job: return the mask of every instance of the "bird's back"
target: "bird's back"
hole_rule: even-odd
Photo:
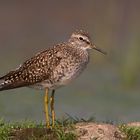
[[[71,46],[67,43],[63,43],[55,46],[44,51],[40,53],[39,53],[30,59],[24,62],[20,67],[13,71],[11,71],[7,74],[0,78],[0,90],[4,90],[16,88],[20,87],[29,86],[35,85],[44,81],[47,81],[51,86],[55,86],[55,84],[60,83],[60,79],[64,82],[71,77],[82,70],[85,66],[84,66],[88,61],[88,53],[78,49]]]

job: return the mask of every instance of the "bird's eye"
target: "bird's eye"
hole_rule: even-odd
[[[80,40],[85,40],[81,37],[79,37]]]

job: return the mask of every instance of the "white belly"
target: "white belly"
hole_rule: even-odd
[[[39,83],[37,83],[31,86],[32,87],[42,89],[47,88],[51,89],[55,89],[68,84],[73,80],[78,77],[85,68],[89,61],[88,54],[89,53],[85,52],[85,56],[83,61],[78,62],[68,63],[68,59],[65,60],[60,64],[56,67],[52,73],[51,77]]]
[[[85,64],[80,66],[81,67],[75,67],[70,69],[66,71],[64,71],[65,75],[65,76],[62,77],[54,82],[53,84],[48,81],[50,80],[41,81],[43,82],[37,83],[35,84],[30,86],[31,88],[42,89],[48,88],[50,89],[54,89],[58,88],[62,86],[64,86],[68,84],[72,81],[77,78],[86,67],[87,62],[86,64],[85,62]],[[55,76],[55,73],[54,74]]]

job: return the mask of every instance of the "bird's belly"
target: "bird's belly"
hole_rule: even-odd
[[[79,76],[84,69],[85,67],[80,68],[82,67],[78,68],[73,68],[73,70],[67,70],[67,73],[66,71],[64,75],[63,73],[63,77],[60,73],[60,76],[58,73],[56,77],[55,76],[53,81],[51,81],[48,79],[39,83],[37,83],[31,86],[30,87],[38,89],[46,89],[44,88],[54,89],[59,88],[68,84]]]
[[[54,84],[57,88],[58,87],[63,86],[68,84],[79,76],[86,67],[86,64],[88,63],[84,63],[84,64],[79,66],[68,69],[65,71],[63,72],[66,74],[62,74],[62,76],[55,78],[57,79]]]
[[[54,89],[58,88],[62,86],[64,86],[68,84],[79,76],[84,69],[85,69],[88,62],[84,62],[86,63],[82,63],[81,65],[73,66],[72,68],[72,66],[62,70],[61,68],[57,68],[53,73],[53,74],[52,78],[48,79],[45,80],[39,83],[33,84],[35,85],[29,86],[31,87],[39,89],[46,89],[44,88]]]
[[[57,83],[56,81],[56,85],[60,86],[67,85],[68,84],[79,76],[82,71],[80,70],[81,71],[73,72],[67,72],[67,74],[65,74],[65,76],[61,78]]]

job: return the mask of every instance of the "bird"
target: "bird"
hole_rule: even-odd
[[[106,54],[106,52],[105,52],[99,48],[97,48],[95,44],[92,41],[90,37],[89,33],[86,32],[82,30],[76,30],[76,31],[72,33],[68,41],[58,44],[57,44],[42,51],[34,55],[34,56],[27,60],[18,67],[15,69],[0,77],[0,91],[6,90],[23,87],[30,87],[39,89],[43,89],[45,92],[44,100],[45,108],[45,112],[46,124],[47,128],[54,127],[55,125],[55,116],[54,101],[54,97],[56,89],[57,89],[64,86],[68,84],[78,77],[83,71],[86,67],[89,62],[89,50],[95,50],[100,52],[104,54]],[[49,99],[49,93],[51,90],[51,95]],[[48,115],[50,111],[51,115]],[[50,109],[49,107],[50,104]]]

